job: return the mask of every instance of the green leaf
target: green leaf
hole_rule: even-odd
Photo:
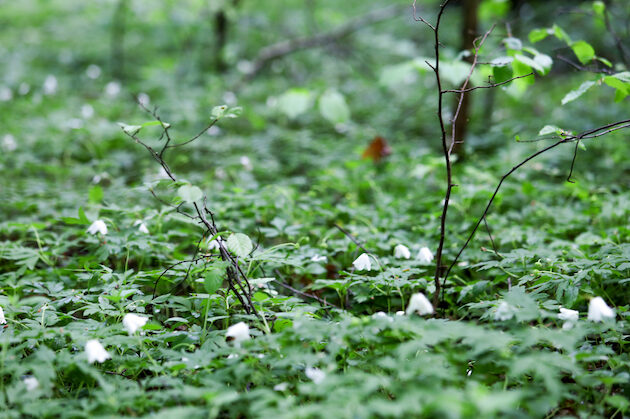
[[[529,33],[528,38],[531,43],[535,43],[545,39],[548,35],[553,34],[553,32],[546,28],[536,28],[538,29],[534,29]]]
[[[294,88],[288,90],[279,97],[278,98],[277,108],[283,113],[293,120],[307,111],[312,105],[312,94],[309,90],[301,88]]]
[[[599,61],[605,65],[610,68],[612,68],[613,65],[612,64],[609,60],[603,57],[596,56],[595,59]]]
[[[319,109],[321,114],[325,119],[334,124],[347,122],[350,118],[350,111],[342,94],[335,90],[330,89],[323,93],[319,100]]]
[[[545,70],[539,63],[532,59],[526,56],[520,54],[516,54],[514,58],[515,60],[528,66],[534,69],[540,73],[544,73],[546,71]]]
[[[94,185],[96,186],[91,187],[89,191],[89,201],[93,203],[98,203],[102,201],[104,196],[103,189],[98,185]]]
[[[553,62],[553,60],[548,55],[539,53],[534,55],[533,60],[543,68],[543,75],[547,75],[552,66]]]
[[[561,102],[563,106],[564,105],[578,98],[594,85],[596,83],[592,81],[585,81],[576,89],[571,91],[565,95]]]
[[[522,49],[522,42],[520,39],[512,37],[508,37],[508,38],[503,39],[503,43],[505,44],[506,48],[511,50],[518,51]]]
[[[604,82],[608,85],[616,89],[615,97],[615,101],[618,102],[622,100],[630,94],[630,72],[627,71],[604,77]]]
[[[513,74],[513,71],[511,67],[507,66],[497,66],[492,68],[493,72],[494,82],[497,83],[501,83],[506,81],[512,78]]]
[[[171,124],[167,123],[158,121],[150,121],[145,123],[144,123],[140,126],[143,127],[160,126],[164,125],[165,128],[169,128]]]
[[[235,233],[228,237],[227,242],[228,249],[238,257],[243,258],[249,255],[253,249],[253,245],[250,238],[246,235],[241,233]]]
[[[223,283],[223,279],[225,275],[226,266],[223,262],[207,270],[204,274],[204,288],[207,293],[211,295],[216,293]]]
[[[584,41],[578,41],[570,45],[578,59],[582,64],[586,64],[590,62],[595,56],[595,51],[591,45]]]
[[[603,17],[606,7],[604,2],[602,1],[594,1],[592,5],[592,8],[595,14],[599,17]]]
[[[232,107],[234,108],[230,108],[224,113],[223,117],[226,118],[235,118],[239,117],[242,113],[243,109],[242,107]]]
[[[555,37],[560,40],[566,42],[567,44],[571,44],[571,39],[567,33],[560,27],[555,24],[554,24],[552,28]]]
[[[539,131],[538,136],[542,136],[550,134],[559,134],[563,130],[562,129],[556,126],[552,125],[546,125]]]
[[[200,188],[196,186],[190,185],[182,185],[178,190],[178,195],[184,202],[193,203],[203,198],[203,194]]]

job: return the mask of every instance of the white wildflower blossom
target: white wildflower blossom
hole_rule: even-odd
[[[123,318],[122,323],[125,328],[129,334],[134,334],[137,330],[141,328],[147,323],[148,319],[147,317],[139,316],[133,313],[127,313]]]
[[[83,104],[81,108],[81,114],[83,118],[87,119],[91,118],[94,114],[94,108],[89,104]]]
[[[96,79],[100,76],[102,72],[100,67],[94,64],[90,64],[87,68],[86,71],[86,75],[91,79]]]
[[[240,342],[250,339],[249,328],[247,324],[243,322],[239,322],[229,327],[226,332],[226,337],[232,339],[235,344],[240,344]]]
[[[327,257],[325,256],[317,255],[317,254],[310,258],[310,260],[313,262],[323,262],[327,261]]]
[[[575,310],[567,309],[560,306],[558,317],[560,320],[564,320],[563,329],[571,329],[578,320],[579,318],[579,312]]]
[[[137,220],[134,222],[134,226],[138,226],[138,231],[145,234],[149,234],[149,231],[145,223],[141,220]]]
[[[5,317],[4,312],[1,306],[0,308],[0,324],[7,324],[7,321]]]
[[[36,377],[30,376],[25,376],[23,379],[23,383],[25,384],[27,391],[33,391],[39,387],[39,382]]]
[[[367,253],[362,253],[360,256],[353,261],[353,266],[358,270],[364,270],[368,271],[372,270],[372,267],[370,258]]]
[[[434,257],[432,252],[431,251],[428,247],[422,247],[419,252],[417,256],[418,259],[423,263],[431,263]]]
[[[105,87],[105,95],[111,98],[115,97],[119,94],[121,90],[121,86],[119,82],[115,81],[110,81],[112,82],[107,83]]]
[[[14,136],[11,134],[7,134],[3,137],[1,146],[3,150],[9,152],[14,151],[17,147],[17,143]]]
[[[249,171],[253,170],[253,167],[250,158],[247,156],[241,156],[239,160],[241,165],[243,166],[245,170]]]
[[[101,363],[108,359],[112,357],[109,354],[98,340],[94,339],[88,341],[85,346],[85,351],[87,355],[88,361],[90,363],[98,362]]]
[[[418,313],[420,315],[432,314],[434,311],[432,305],[425,295],[421,293],[417,293],[412,295],[412,296],[407,307],[406,314],[410,315],[414,313]]]
[[[99,219],[99,220],[94,221],[86,231],[90,234],[95,234],[100,233],[104,235],[108,234],[108,230],[107,226],[104,221],[103,221]]]
[[[316,384],[320,384],[326,377],[326,373],[320,369],[311,367],[306,367],[305,372],[306,376],[310,379]]]
[[[0,86],[0,101],[3,102],[10,101],[13,97],[13,93],[11,89],[9,87],[5,86]]]
[[[502,301],[497,308],[494,314],[494,315],[495,320],[501,321],[505,321],[510,319],[514,317],[514,308],[509,304],[505,301]]]
[[[398,244],[394,249],[394,257],[401,259],[410,259],[411,255],[410,251],[408,247],[402,244]]]
[[[43,93],[46,95],[50,95],[55,94],[57,90],[58,84],[56,77],[53,75],[48,75],[45,80],[43,86]]]
[[[612,319],[616,317],[614,310],[608,306],[604,300],[600,297],[595,297],[590,301],[589,305],[588,316],[588,320],[596,322],[600,322],[606,319]]]

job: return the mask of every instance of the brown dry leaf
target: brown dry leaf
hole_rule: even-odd
[[[364,151],[362,155],[362,159],[372,159],[375,163],[380,161],[392,153],[392,149],[384,138],[379,136],[376,136],[369,145]]]

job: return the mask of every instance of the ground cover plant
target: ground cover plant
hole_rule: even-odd
[[[626,417],[630,408],[630,363],[628,346],[630,167],[628,163],[630,121],[629,10],[624,1],[547,2],[487,0],[437,3],[426,1],[375,2],[314,0],[261,4],[253,1],[29,1],[0,3],[0,140],[3,181],[0,187],[0,417],[354,417]]]

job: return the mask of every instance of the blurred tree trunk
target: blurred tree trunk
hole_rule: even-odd
[[[224,55],[227,42],[230,24],[226,9],[222,9],[215,13],[214,20],[215,47],[214,64],[217,71],[224,72],[227,67]],[[239,0],[233,0],[231,5],[226,7],[237,7]]]
[[[126,19],[128,4],[128,0],[119,0],[113,15],[111,25],[111,42],[110,49],[111,53],[110,64],[110,69],[112,77],[119,80],[124,80],[125,74],[124,38],[126,29]]]
[[[481,0],[460,0],[462,17],[461,30],[461,39],[460,50],[471,50],[473,47],[473,43],[477,36],[478,26],[478,11]],[[455,122],[455,134],[453,152],[460,158],[464,158],[464,142],[468,131],[469,125],[470,112],[472,104],[472,94],[465,94],[462,103],[457,120]],[[459,95],[455,95],[455,100],[453,106],[453,115],[456,112],[459,101]],[[471,62],[473,57],[472,55],[464,59]]]

